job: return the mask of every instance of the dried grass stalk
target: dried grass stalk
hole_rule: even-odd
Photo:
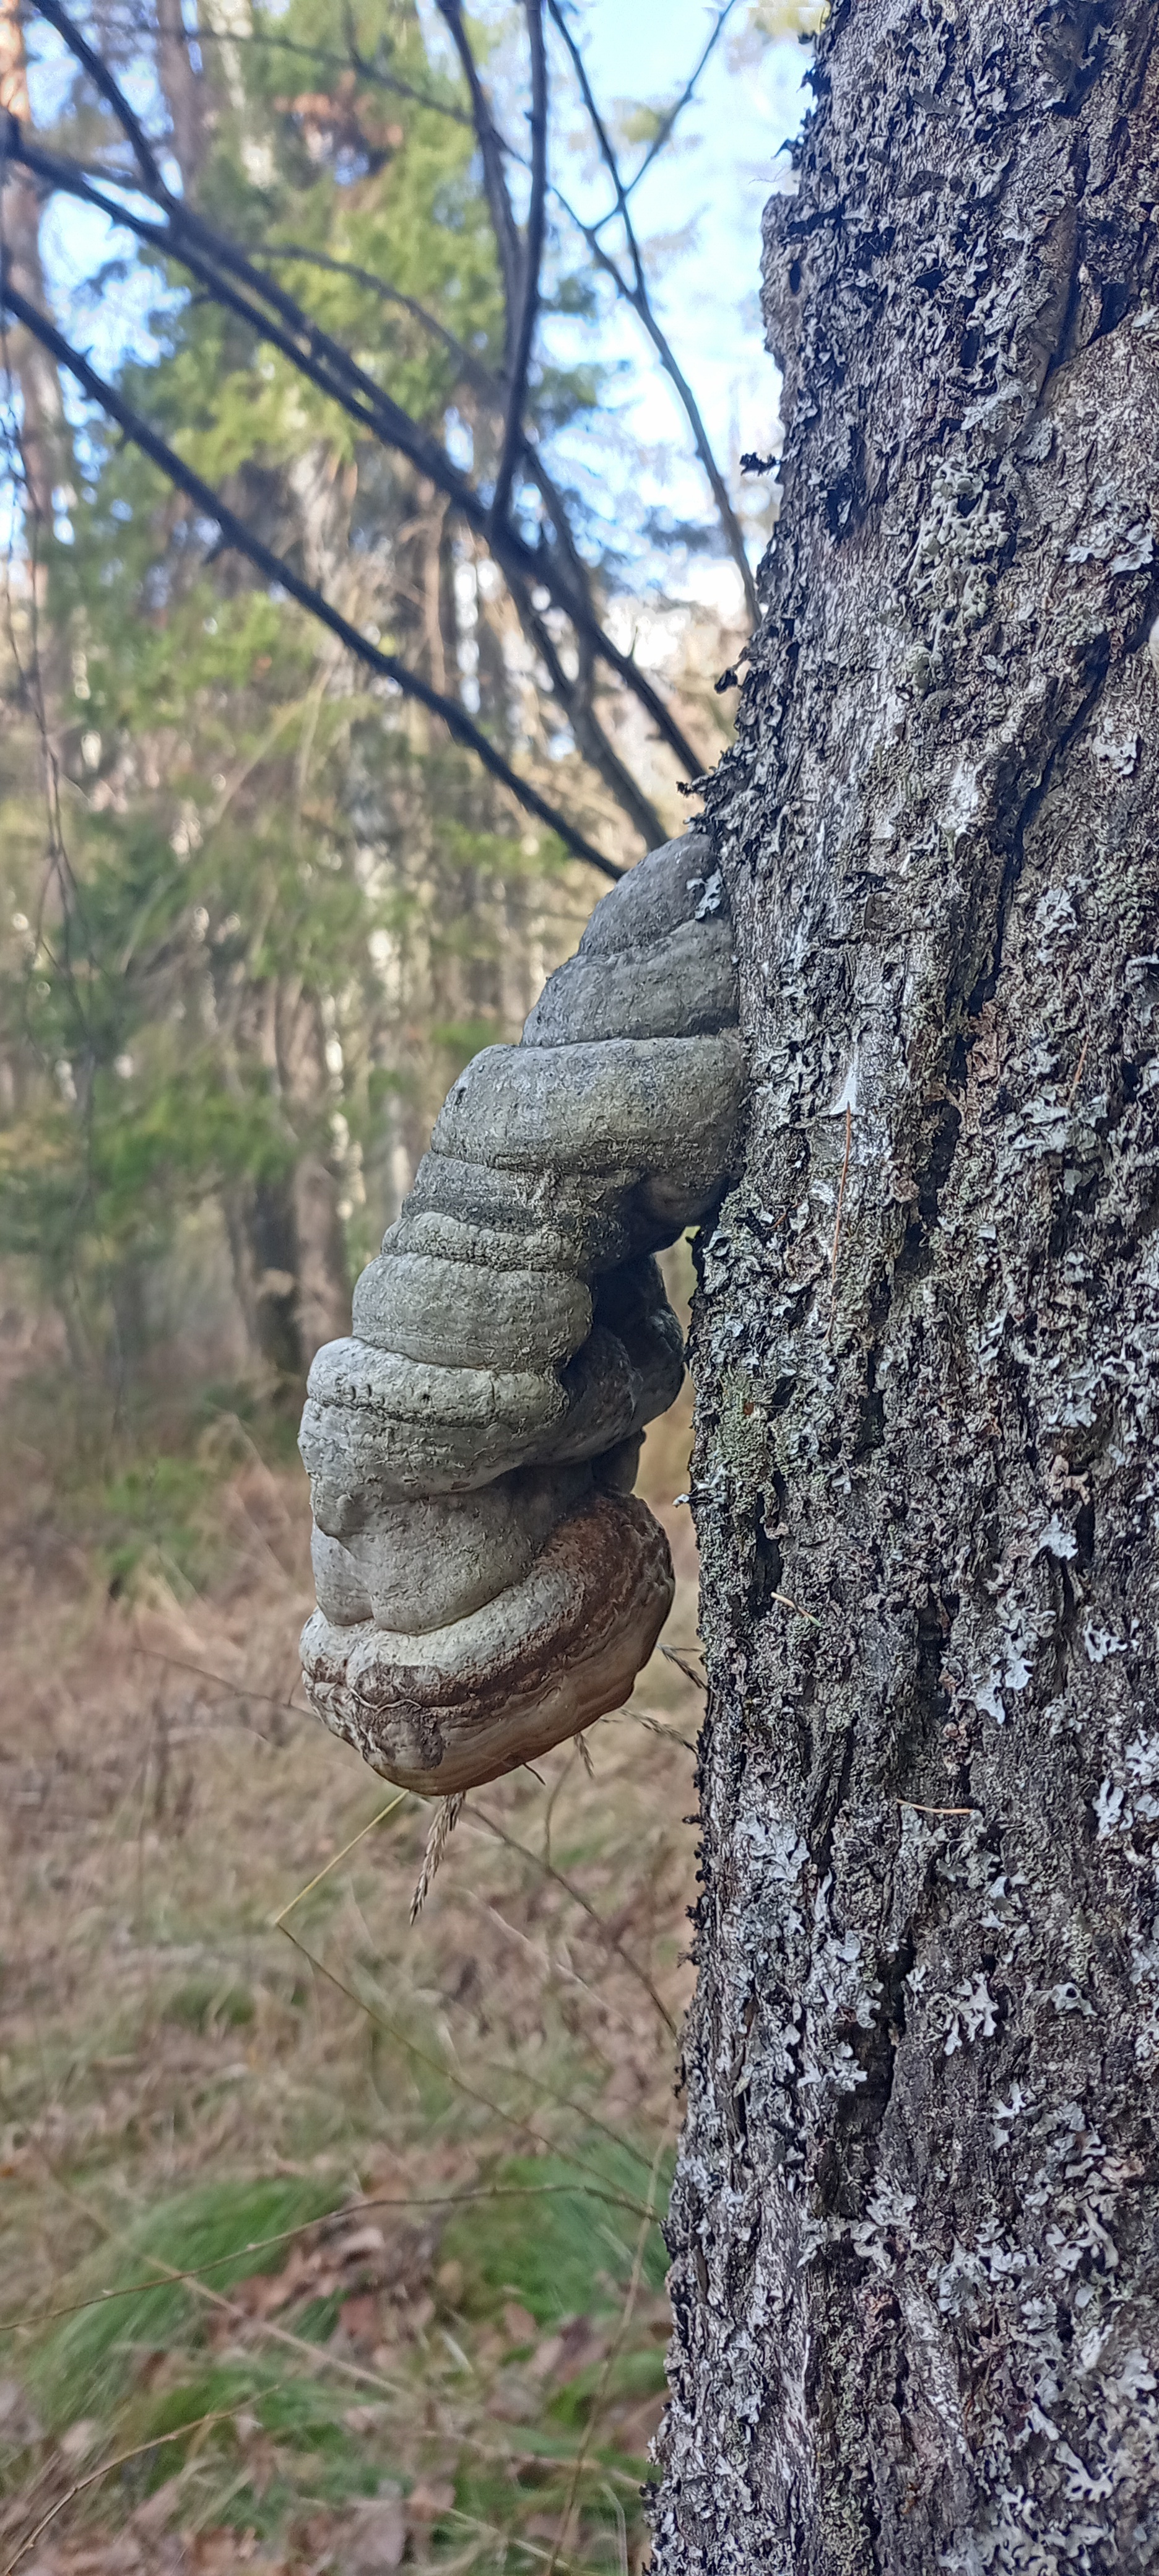
[[[465,1792],[458,1792],[439,1801],[428,1835],[422,1864],[410,1906],[410,1921],[412,1925],[416,1922],[441,1862],[449,1838],[465,1802]]]

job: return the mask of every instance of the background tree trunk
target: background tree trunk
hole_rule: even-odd
[[[796,194],[769,208],[766,272],[771,343],[787,369],[784,501],[739,739],[709,798],[735,919],[755,1083],[746,1172],[706,1250],[694,1343],[701,1403],[696,1489],[709,1660],[697,1999],[687,2039],[688,2113],[671,2220],[677,2331],[655,2563],[665,2573],[1146,2569],[1159,2564],[1159,2335],[1153,2086],[1159,2054],[1159,1715],[1155,1690],[1159,909],[1155,528],[1159,407],[1157,28],[1142,0],[1011,9],[991,0],[859,0],[830,14]]]
[[[13,365],[21,396],[20,454],[24,480],[23,500],[29,524],[26,533],[38,603],[42,607],[44,542],[53,536],[55,490],[64,481],[71,454],[56,364],[26,333],[20,332],[11,351],[6,341],[6,362]],[[6,164],[0,174],[0,234],[14,284],[42,310],[48,310],[40,253],[40,201],[37,185],[26,171]],[[0,110],[27,125],[31,122],[20,0],[0,0]]]
[[[0,357],[16,379],[20,398],[19,454],[22,480],[21,501],[30,578],[30,622],[25,680],[40,732],[46,805],[53,816],[63,764],[63,704],[67,674],[67,640],[51,619],[48,592],[48,555],[53,540],[57,499],[71,498],[71,441],[55,362],[26,331],[5,329]],[[42,311],[49,311],[40,250],[40,195],[31,174],[6,162],[0,166],[0,242],[13,283]],[[20,0],[0,0],[0,112],[32,125]],[[62,889],[55,881],[46,895],[50,917],[59,913]]]

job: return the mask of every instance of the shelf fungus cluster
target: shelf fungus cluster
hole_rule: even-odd
[[[451,1796],[518,1767],[622,1704],[654,1646],[673,1594],[665,1534],[632,1491],[644,1426],[673,1402],[683,1376],[683,1343],[653,1255],[715,1206],[731,1171],[743,1084],[731,932],[706,843],[694,833],[650,854],[596,908],[575,956],[550,979],[516,1046],[487,1047],[453,1084],[401,1216],[355,1287],[352,1337],[323,1348],[312,1366],[300,1441],[312,1488],[317,1609],[302,1635],[305,1687],[316,1712],[386,1777],[430,1797]]]

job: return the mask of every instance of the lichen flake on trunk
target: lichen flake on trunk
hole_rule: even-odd
[[[1152,2099],[1159,2058],[1159,1709],[1155,1681],[1159,1233],[1159,676],[1151,649],[1159,488],[1159,38],[1143,0],[1012,9],[993,0],[861,0],[834,8],[821,43],[796,192],[768,210],[765,309],[786,382],[783,503],[737,746],[713,782],[708,811],[735,915],[753,1092],[746,1172],[704,1248],[694,1347],[700,1412],[695,1487],[711,1691],[700,1774],[704,1842],[686,2120],[670,2223],[676,2331],[655,2530],[657,2576],[916,2576],[1143,2570],[1159,2564],[1159,2278]]]

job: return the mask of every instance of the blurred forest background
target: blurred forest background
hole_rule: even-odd
[[[671,1528],[681,1583],[670,1638],[624,1717],[596,1730],[594,1778],[570,1755],[475,1799],[416,1935],[405,1918],[427,1819],[414,1799],[342,1859],[384,1798],[300,1707],[294,1646],[308,1598],[308,1503],[292,1449],[305,1371],[318,1344],[348,1329],[350,1284],[400,1206],[447,1086],[480,1045],[512,1036],[612,874],[696,814],[683,792],[723,749],[774,497],[775,381],[739,396],[755,337],[756,227],[740,262],[697,173],[708,83],[721,155],[755,137],[766,188],[785,132],[761,123],[760,99],[794,101],[812,12],[776,1],[654,14],[654,85],[621,97],[612,4],[461,14],[454,4],[97,0],[77,19],[0,0],[0,101],[22,138],[1,165],[4,274],[298,580],[426,688],[417,699],[263,574],[91,400],[11,303],[1,351],[0,1376],[5,1464],[0,1779],[11,1841],[2,1900],[0,2570],[361,2570],[410,2563],[638,2569],[647,2553],[638,2492],[662,2387],[664,2177],[692,1882],[691,1745],[697,1722],[695,1555],[683,1516],[688,1408],[649,1438],[644,1486]],[[255,260],[371,387],[344,408],[307,333],[280,348],[261,310],[177,256],[189,215]],[[682,364],[663,321],[710,294],[736,333],[738,375]],[[145,185],[119,98],[156,152],[160,192]],[[370,434],[378,388],[408,438]]]

